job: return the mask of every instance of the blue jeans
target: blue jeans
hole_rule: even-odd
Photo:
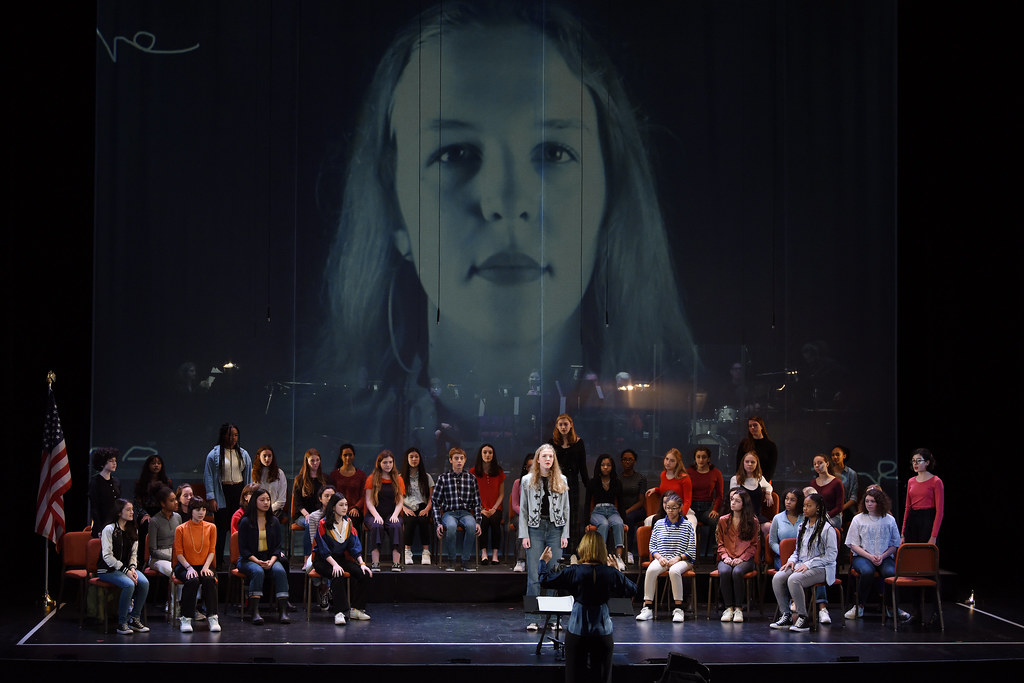
[[[303,540],[303,551],[304,557],[309,557],[312,553],[312,540],[310,537],[308,517],[300,515],[296,521],[302,528],[300,532]]]
[[[613,544],[609,544],[609,550],[623,546],[624,523],[622,519],[614,505],[606,503],[595,505],[591,515],[589,523],[597,527],[597,532],[601,537],[607,541],[609,526],[612,532]]]
[[[118,616],[118,624],[125,624],[128,620],[129,611],[131,610],[131,616],[137,618],[141,616],[149,589],[149,581],[140,569],[136,574],[138,580],[137,585],[130,577],[119,571],[107,572],[97,575],[101,580],[121,588],[119,599]],[[134,599],[134,607],[131,605]]]
[[[237,568],[249,578],[249,596],[258,598],[263,595],[263,586],[267,571],[257,564],[247,559],[239,558],[237,562]],[[271,567],[269,571],[274,584],[275,597],[280,598],[289,596],[288,573],[279,559]]]
[[[863,606],[871,596],[873,590],[877,593],[877,586],[884,578],[895,576],[895,559],[892,555],[884,559],[881,565],[876,567],[871,561],[858,555],[854,555],[851,565],[859,574],[857,593],[857,604]]]
[[[476,524],[475,516],[467,510],[453,510],[445,512],[442,516],[442,523],[445,528],[443,540],[443,549],[450,563],[454,563],[457,552],[457,543],[458,525],[461,524],[465,529],[461,552],[462,563],[467,563],[473,560],[475,552]]]
[[[541,518],[539,527],[528,527],[530,547],[527,551],[527,568],[528,578],[526,595],[531,596],[540,595],[539,572],[540,557],[546,547],[550,547],[552,551],[552,556],[548,563],[549,570],[556,568],[562,554],[561,538],[564,527],[555,525],[545,518]]]

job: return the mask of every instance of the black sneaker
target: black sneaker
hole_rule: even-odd
[[[331,597],[329,589],[323,593],[320,598],[320,608],[322,611],[326,611],[330,609],[330,599]]]
[[[794,624],[789,627],[789,630],[795,632],[808,632],[810,629],[810,620],[807,616],[799,615]]]
[[[793,625],[792,615],[789,613],[784,613],[778,620],[770,624],[770,628],[777,629],[787,629]]]
[[[128,628],[134,632],[141,633],[146,633],[150,631],[148,627],[144,625],[138,617],[130,617],[130,618],[127,624]]]

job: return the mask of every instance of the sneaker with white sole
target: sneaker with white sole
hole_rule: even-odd
[[[133,632],[140,633],[146,633],[150,631],[149,627],[145,626],[138,617],[133,617],[129,618],[127,625]]]
[[[847,619],[853,620],[854,619],[863,618],[864,612],[864,607],[855,605],[851,609],[846,612],[844,616]]]
[[[626,572],[626,566],[621,556],[617,556],[616,559],[617,567],[620,572]]]
[[[827,607],[822,606],[819,610],[818,615],[818,620],[820,624],[825,625],[831,625],[831,618]]]
[[[653,619],[653,613],[652,609],[648,606],[643,606],[640,612],[636,617],[636,621],[648,621]]]
[[[346,625],[346,620],[345,616],[343,612],[337,612],[334,618],[335,625]]]
[[[790,631],[797,632],[808,632],[810,629],[810,621],[809,617],[803,615],[799,615],[794,623],[789,628]]]
[[[732,622],[734,619],[735,611],[733,607],[729,607],[724,610],[720,619],[721,622]]]
[[[628,552],[627,555],[627,562],[630,566],[635,564],[634,556],[632,552]]]
[[[793,625],[793,622],[791,613],[784,613],[778,620],[770,624],[770,628],[777,629],[789,629],[789,627]]]
[[[684,610],[680,608],[674,608],[672,615],[672,623],[684,623],[685,617]]]
[[[431,555],[429,549],[423,549],[421,557],[421,565],[431,565]]]
[[[192,618],[184,617],[180,617],[180,632],[185,633],[193,633]]]
[[[404,552],[404,564],[409,565],[414,564],[413,556],[411,548],[406,548]]]
[[[118,624],[116,628],[116,632],[121,635],[133,635],[134,631],[130,628],[127,623]]]
[[[361,610],[356,608],[350,608],[349,618],[353,620],[363,621],[370,620],[371,617],[368,614]]]
[[[734,608],[732,623],[743,623],[744,619],[743,613],[741,608]]]
[[[221,631],[221,627],[219,623],[219,615],[208,615],[209,628],[210,632],[216,633]]]
[[[513,572],[518,572],[520,573],[525,572],[525,563],[521,560],[517,561],[513,569]]]
[[[531,632],[535,632],[539,630],[538,624],[536,623],[530,623],[526,626],[526,630]]]

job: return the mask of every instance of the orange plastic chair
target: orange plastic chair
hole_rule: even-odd
[[[940,629],[944,631],[944,622],[941,604],[939,559],[939,551],[936,545],[925,543],[905,543],[898,547],[896,555],[895,576],[885,578],[885,583],[892,587],[893,630],[898,632],[899,614],[897,595],[897,588],[920,588],[920,605],[923,613],[926,588],[934,588],[940,623]]]
[[[90,530],[80,532],[67,532],[60,538],[61,544],[62,572],[57,604],[61,604],[66,581],[70,579],[78,584],[78,595],[79,621],[81,626],[84,616],[85,593],[88,584],[89,574],[87,568],[87,550],[91,535]]]

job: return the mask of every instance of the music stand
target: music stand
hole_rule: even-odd
[[[539,637],[536,652],[539,656],[546,637],[551,641],[555,651],[557,659],[564,660],[565,656],[565,642],[553,634],[548,637],[547,632],[552,615],[555,619],[554,631],[559,631],[563,628],[560,622],[561,616],[571,614],[572,608],[571,596],[560,604],[541,609],[538,603],[538,596],[523,596],[524,612],[529,613],[535,613],[544,616],[544,620],[539,630]],[[627,598],[610,598],[607,604],[610,616],[635,615],[631,599]]]

